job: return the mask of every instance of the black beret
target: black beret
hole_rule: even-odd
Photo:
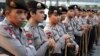
[[[46,5],[40,2],[32,0],[33,1],[30,1],[27,3],[29,10],[33,10],[44,9],[46,8]]]
[[[81,9],[80,11],[84,12],[88,11],[86,9]]]
[[[50,6],[49,9],[48,13],[54,14],[52,13],[59,14],[60,16],[61,12],[57,6]]]
[[[67,12],[67,8],[66,8],[62,6],[58,6],[58,9],[62,12]]]
[[[93,10],[92,8],[91,12],[96,13],[97,11],[98,10]]]
[[[92,12],[92,10],[91,9],[87,9],[87,12]]]
[[[80,7],[77,5],[70,5],[68,8],[68,10],[72,10],[76,9],[80,10]]]
[[[6,0],[6,7],[8,7],[16,9],[22,9],[28,11],[27,5],[26,4],[24,0]]]

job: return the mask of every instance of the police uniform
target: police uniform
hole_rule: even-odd
[[[46,37],[42,29],[43,28],[41,28],[37,26],[34,27],[28,23],[27,23],[24,28],[27,34],[31,34],[33,36],[29,37],[30,39],[32,37],[32,42],[33,40],[32,45],[36,47],[35,48],[37,52],[36,56],[45,56],[48,46],[47,42],[46,41]],[[27,37],[28,37],[28,36],[27,35]]]
[[[85,26],[87,25],[87,21],[84,17],[83,19],[80,15],[80,17],[76,17],[78,18],[75,20],[77,24],[76,27],[76,28],[78,31],[82,31],[83,29],[80,27]]]
[[[24,30],[23,32],[22,28],[18,27],[20,28],[16,28],[8,21],[10,20],[7,20],[6,16],[5,19],[1,22],[0,23],[0,27],[1,31],[0,29],[1,40],[0,45],[1,49],[0,47],[1,54],[6,54],[10,56],[33,56],[36,54],[32,52],[34,51],[35,50],[34,46],[29,46],[26,41],[26,39],[23,34],[24,34]],[[27,7],[24,1],[23,0],[19,1],[21,0],[12,0],[14,1],[10,0],[6,0],[6,7],[18,9],[22,9],[27,11]],[[7,53],[8,50],[9,53]],[[4,51],[5,50],[7,51]],[[3,51],[5,52],[2,52]]]
[[[48,36],[49,37],[50,36],[54,39],[56,43],[56,47],[55,48],[54,53],[57,54],[61,55],[61,51],[62,47],[64,47],[65,42],[63,38],[62,37],[62,32],[59,32],[63,29],[59,29],[57,25],[53,26],[48,23],[48,25],[47,23],[44,29],[44,31],[47,37]],[[53,13],[59,14],[61,13],[57,11],[59,11],[57,7],[55,6],[50,6],[49,8],[49,12],[47,12],[52,14]],[[47,34],[50,33],[49,35]]]
[[[74,18],[69,19],[67,16],[66,19],[65,18],[64,23],[66,27],[67,31],[71,32],[73,34],[78,36],[82,36],[83,32],[82,31],[78,31],[79,29],[77,28],[79,28],[77,20]],[[76,8],[73,8],[77,5],[72,5],[68,7],[68,10],[74,10]],[[68,26],[67,27],[67,25],[68,25]]]
[[[75,36],[75,38],[74,38],[76,43],[80,46],[80,47],[81,49],[81,47],[80,44],[81,38],[79,37],[82,37],[83,33],[83,31],[80,31],[80,27],[77,20],[73,17],[74,18],[69,18],[66,16],[65,20],[63,22],[65,26],[68,33],[70,33],[70,34]],[[68,7],[68,10],[74,10],[75,8],[73,7],[77,5],[72,5]],[[80,49],[80,51],[82,50]]]
[[[66,21],[67,17],[66,17],[65,21],[63,21],[64,25],[65,23],[66,29],[68,32],[78,36],[82,36],[83,32],[77,30],[79,30],[80,29],[78,24],[76,22],[78,21],[74,22],[76,21],[72,19],[70,21],[69,19],[67,20]]]
[[[0,29],[0,34],[6,38],[9,42],[10,44],[11,42],[10,46],[11,45],[14,47],[11,47],[16,49],[13,51],[17,51],[19,56],[32,56],[36,53],[33,53],[33,48],[35,50],[33,46],[32,47],[27,44],[26,39],[24,36],[23,32],[24,34],[24,31],[20,28],[18,28],[18,29],[12,26],[6,19],[5,17],[5,21],[4,19],[1,23],[0,21],[1,31]],[[1,46],[3,49],[2,45]],[[6,48],[5,46],[4,48]],[[5,41],[5,40],[4,39],[4,41]],[[8,49],[8,51],[9,51],[9,50]]]
[[[60,31],[57,32],[60,32],[61,35],[66,34],[68,34],[70,37],[71,43],[73,44],[74,48],[68,48],[67,52],[68,54],[66,55],[70,56],[74,56],[74,52],[72,51],[75,51],[75,48],[79,48],[79,45],[74,41],[75,39],[74,35],[70,33],[67,32],[63,23],[59,23],[57,26],[59,26],[56,28]],[[64,49],[62,47],[62,52],[63,54],[61,55],[64,55]]]
[[[89,48],[88,46],[90,53],[92,49],[94,49],[93,45],[95,40],[95,35],[96,37],[95,33],[95,29],[96,23],[94,17],[93,19],[93,15],[87,17],[88,23],[88,24],[92,26],[91,32],[90,33],[89,46]],[[87,12],[91,12],[92,14],[92,11],[91,10],[87,10]]]
[[[61,20],[58,24],[58,27],[56,28],[59,28],[59,32],[62,32],[60,33],[61,35],[65,34],[69,34],[71,38],[73,44],[74,43],[77,49],[78,46],[79,47],[75,41],[74,42],[75,38],[74,35],[67,32],[64,24]],[[67,14],[67,9],[66,8],[61,6],[60,8],[59,6],[59,10],[62,12],[66,12]]]
[[[47,40],[46,36],[45,36],[44,32],[41,27],[40,28],[37,24],[36,26],[31,25],[28,21],[24,28],[26,32],[26,34],[27,40],[29,44],[35,46],[36,51],[36,53],[37,51],[36,56],[45,56],[47,53],[46,52],[48,48],[48,44],[46,40]],[[46,8],[45,5],[39,2],[35,1],[29,1],[28,3],[29,11],[35,11],[39,9],[45,9]],[[30,42],[31,40],[31,44]]]
[[[51,35],[56,42],[56,46],[57,45],[55,50],[54,53],[61,53],[61,49],[64,45],[64,39],[61,38],[62,35],[60,33],[62,32],[58,32],[57,26],[55,27],[49,26],[51,25],[46,25],[44,29],[45,34],[48,36],[47,33],[51,33],[50,37]]]
[[[83,34],[79,32],[78,30],[75,28],[76,26],[73,24],[73,20],[71,19],[71,20],[67,19],[67,16],[66,19],[63,22],[66,28],[67,31],[71,36],[76,36],[72,38],[74,40],[77,42],[77,44],[79,44],[79,40],[78,41],[76,35],[81,36]],[[75,26],[75,27],[74,26]],[[79,34],[79,35],[78,35]]]

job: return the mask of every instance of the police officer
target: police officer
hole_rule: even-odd
[[[76,42],[80,47],[80,51],[81,53],[81,48],[80,44],[81,38],[79,37],[83,37],[82,36],[84,32],[85,31],[82,31],[78,30],[77,25],[78,27],[77,20],[75,18],[75,11],[73,11],[77,8],[73,8],[77,5],[71,5],[68,7],[68,11],[66,15],[67,15],[64,21],[63,22],[65,26],[68,33],[70,33],[70,34],[75,36],[75,40]]]
[[[72,39],[75,38],[74,35],[68,33],[65,28],[65,26],[62,21],[63,21],[66,16],[67,12],[67,9],[65,7],[61,6],[60,6],[58,7],[61,12],[61,16],[60,14],[61,18],[58,24],[58,28],[59,28],[62,35],[65,34],[69,34],[69,35],[71,38],[69,39],[73,42],[70,43],[73,43],[75,47],[75,50],[74,50],[76,53],[75,52],[76,56],[79,50],[79,47],[77,43],[74,41],[76,39]],[[69,52],[68,54],[70,55]],[[71,54],[72,54],[72,53],[71,52]]]
[[[88,17],[87,18],[89,26],[90,24],[92,29],[91,30],[89,42],[89,52],[92,53],[93,53],[93,51],[95,48],[93,46],[96,34],[95,36],[95,29],[96,23],[94,19],[94,17],[92,13],[93,13],[92,10],[88,9],[87,11]]]
[[[24,1],[25,0],[6,0],[5,14],[4,12],[5,17],[3,21],[1,22],[0,23],[0,48],[1,46],[0,51],[1,53],[0,54],[5,54],[9,56],[34,56],[35,53],[32,52],[35,50],[33,46],[31,46],[27,45],[26,40],[26,39],[23,34],[25,32],[21,29],[23,28],[20,28],[21,24],[26,17],[26,11],[28,11],[27,7]]]
[[[71,34],[75,35],[76,39],[76,41],[79,45],[79,39],[78,41],[79,37],[81,37],[84,31],[78,31],[77,27],[77,23],[74,17],[75,17],[75,13],[74,8],[75,5],[70,5],[68,8],[67,16],[66,17],[64,21],[63,22],[65,25],[67,32],[69,32]],[[77,37],[76,38],[76,36],[77,36]]]
[[[47,54],[47,52],[48,48],[49,48],[53,49],[55,45],[55,41],[51,38],[45,36],[43,29],[38,26],[38,24],[42,22],[44,19],[44,10],[46,7],[43,3],[35,1],[30,1],[26,4],[28,4],[29,12],[28,16],[27,20],[28,18],[28,23],[26,24],[24,28],[26,32],[26,34],[25,34],[27,38],[28,43],[31,45],[35,46],[36,52],[37,50],[36,56],[45,56],[46,55],[47,56],[51,54]]]
[[[81,9],[78,5],[74,5],[75,9],[74,8],[75,13],[75,17],[74,21],[76,22],[76,29],[79,31],[83,31],[87,32],[88,31],[87,24],[85,23],[87,23],[85,19],[81,17]],[[84,33],[83,32],[83,34],[84,34]]]
[[[46,33],[52,33],[50,35],[55,41],[57,46],[55,47],[54,54],[56,56],[61,56],[62,52],[61,54],[61,49],[64,48],[65,43],[67,43],[65,40],[67,39],[68,41],[68,37],[69,38],[67,34],[62,34],[61,30],[60,30],[58,25],[61,13],[59,9],[57,8],[59,7],[54,6],[50,6],[49,9],[48,14],[48,18],[49,20],[47,25],[45,26],[44,31],[47,36],[50,36]],[[72,44],[68,42],[70,44],[67,46],[71,46],[72,48]]]

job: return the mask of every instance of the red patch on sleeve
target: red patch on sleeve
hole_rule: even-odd
[[[51,32],[47,32],[46,35],[50,36],[51,34]]]
[[[27,32],[26,36],[28,39],[32,39],[32,34],[28,33]]]
[[[8,27],[3,28],[11,35],[14,34],[12,30]]]

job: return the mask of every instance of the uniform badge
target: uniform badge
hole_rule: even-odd
[[[78,6],[74,6],[74,9],[78,8],[76,7]]]
[[[10,3],[11,8],[12,7],[16,7],[16,5],[12,0]]]
[[[8,27],[3,28],[15,39],[16,37],[14,33],[9,27]]]
[[[60,6],[59,10],[62,11],[62,8]]]
[[[32,39],[32,34],[28,33],[27,32],[26,36],[28,39]]]
[[[32,34],[28,33],[26,33],[27,40],[28,44],[32,44],[33,40],[32,42]]]
[[[41,7],[41,3],[38,3],[37,6],[37,8],[40,8]]]

